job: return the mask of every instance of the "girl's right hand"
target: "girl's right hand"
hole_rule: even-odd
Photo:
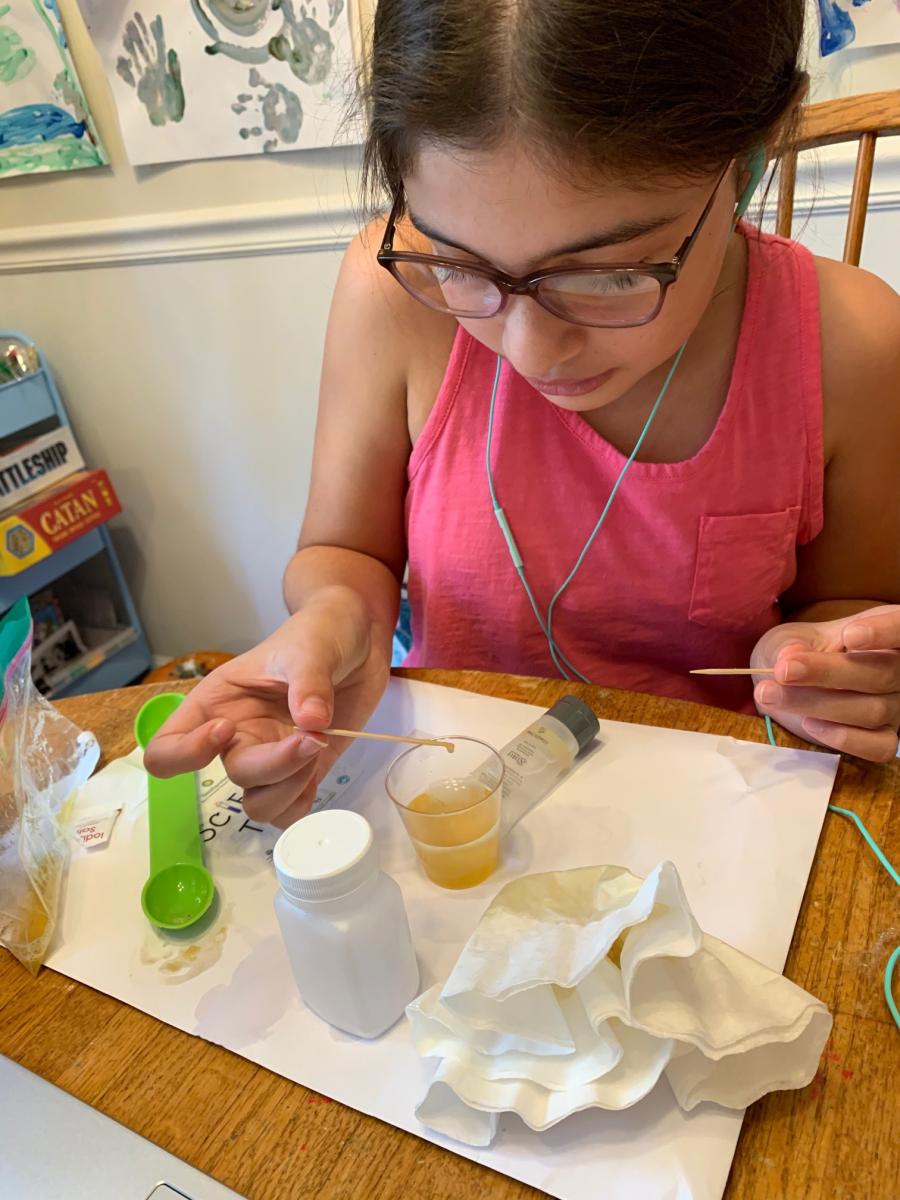
[[[243,788],[246,815],[284,828],[308,812],[320,782],[344,747],[342,741],[304,734],[331,726],[362,729],[383,694],[390,672],[390,636],[376,628],[359,596],[349,588],[333,587],[318,593],[264,642],[222,666],[198,683],[148,746],[143,759],[147,771],[161,778],[202,768],[220,754],[231,781]]]

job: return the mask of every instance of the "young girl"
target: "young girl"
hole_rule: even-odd
[[[284,576],[290,618],[264,642],[200,683],[147,753],[147,768],[160,775],[201,767],[220,751],[251,816],[285,826],[303,814],[339,748],[295,731],[363,726],[386,686],[400,582],[408,562],[414,643],[409,664],[554,675],[759,711],[824,745],[879,762],[895,755],[900,709],[900,506],[900,299],[879,279],[737,222],[766,163],[788,139],[807,83],[797,64],[805,0],[740,0],[712,7],[703,0],[379,0],[371,65],[368,176],[391,195],[392,215],[368,227],[347,252],[335,294],[326,347],[311,494],[298,550]],[[754,681],[690,676],[690,667],[775,667]]]

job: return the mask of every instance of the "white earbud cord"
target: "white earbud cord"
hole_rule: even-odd
[[[499,354],[491,393],[486,448],[486,474],[494,515],[505,541],[514,567],[530,603],[536,619],[547,641],[552,661],[561,675],[568,680],[574,677],[585,683],[592,682],[575,667],[562,651],[553,635],[553,615],[556,604],[576,576],[605,520],[616,494],[644,441],[686,347],[686,341],[678,350],[647,419],[631,453],[623,466],[595,525],[570,571],[551,599],[545,620],[540,611],[525,574],[523,560],[505,513],[497,497],[491,464],[495,407],[503,361]]]

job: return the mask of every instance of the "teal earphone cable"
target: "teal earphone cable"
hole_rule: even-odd
[[[602,526],[614,499],[625,476],[641,447],[685,351],[687,342],[683,342],[679,349],[667,373],[659,393],[632,451],[619,474],[596,524],[569,574],[552,598],[547,613],[548,640],[551,647],[556,644],[553,638],[553,614],[557,602],[576,575]]]
[[[900,1013],[893,997],[893,975],[895,966],[900,956],[900,945],[892,953],[888,961],[885,972],[884,981],[884,992],[887,1005],[896,1024],[900,1029]]]
[[[900,873],[895,869],[856,813],[830,803],[827,810],[847,817],[855,823],[859,831],[895,884],[900,885]]]
[[[560,675],[567,679],[575,678],[589,685],[591,681],[573,665],[560,648],[553,635],[553,617],[556,604],[579,571],[584,560],[603,524],[616,494],[640,448],[663,399],[687,345],[686,340],[678,350],[648,417],[631,453],[622,468],[596,524],[571,570],[549,602],[546,621],[541,612],[525,575],[523,560],[505,513],[497,498],[491,465],[494,419],[497,395],[503,359],[498,355],[490,402],[486,449],[486,473],[493,512],[506,544],[512,562],[541,630],[546,638],[551,658]],[[752,151],[745,165],[749,178],[736,204],[734,218],[735,227],[746,211],[765,170],[767,158],[765,147],[761,144]]]
[[[565,679],[572,679],[557,659],[547,627],[524,573],[524,564],[513,534],[504,511],[497,498],[491,465],[494,418],[497,391],[501,374],[502,358],[498,355],[490,402],[486,447],[486,475],[493,512],[505,541],[511,560],[531,606],[537,622],[547,641],[554,664]],[[559,657],[571,673],[583,682],[589,682],[568,660],[560,650]]]
[[[555,641],[552,631],[553,610],[557,601],[575,577],[602,526],[614,498],[649,429],[685,349],[685,342],[676,356],[634,448],[619,474],[600,516],[569,574],[551,600],[545,622],[525,575],[523,560],[503,509],[496,494],[491,464],[495,407],[503,360],[498,356],[491,394],[486,446],[486,473],[493,512],[504,538],[514,567],[529,601],[537,622],[547,641],[552,660],[562,676],[567,679],[574,677],[585,683],[591,683],[569,660]],[[852,820],[882,866],[896,884],[900,885],[900,874],[888,859],[857,814],[836,805],[829,805],[827,810]],[[890,955],[884,974],[884,993],[887,1006],[896,1025],[900,1030],[900,1013],[893,997],[893,974],[900,955],[900,945]],[[777,748],[772,721],[767,714],[764,719],[769,743]]]
[[[496,401],[503,361],[498,354],[490,400],[485,459],[487,480],[493,512],[506,544],[512,562],[529,602],[539,627],[546,638],[551,658],[560,675],[567,679],[575,678],[589,685],[591,681],[575,667],[560,648],[553,635],[553,618],[555,606],[580,569],[606,518],[615,497],[648,432],[686,347],[686,341],[678,351],[668,372],[661,389],[631,453],[623,466],[595,525],[569,573],[551,599],[545,621],[526,577],[523,560],[505,513],[497,497],[491,464]],[[827,810],[852,820],[882,866],[896,884],[900,885],[900,874],[890,862],[857,814],[836,805],[829,805]],[[743,214],[764,170],[766,156],[760,149],[748,163],[751,178],[737,206],[736,218]],[[900,1030],[900,1013],[893,997],[893,974],[900,955],[900,945],[889,956],[884,975],[884,993],[887,1006],[896,1025]],[[772,746],[777,746],[771,719],[767,714],[765,722],[768,739]]]
[[[486,445],[486,475],[493,512],[505,541],[511,560],[529,601],[538,624],[545,636],[549,639],[545,622],[524,574],[524,567],[522,558],[503,509],[498,500],[494,484],[491,464],[495,405],[502,364],[502,358],[498,355],[490,400],[489,417]],[[568,666],[582,681],[587,682],[576,670],[563,656]],[[564,678],[571,678],[553,659]]]
[[[882,866],[896,884],[900,886],[900,874],[886,856],[857,814],[852,811],[830,803],[828,811],[842,815],[852,820]],[[900,1028],[900,1013],[893,997],[893,975],[896,964],[900,956],[900,945],[891,954],[886,966],[884,978],[884,993],[888,1008],[899,1030]],[[771,717],[767,715],[764,718],[768,739],[771,745],[777,748],[778,744],[775,738]]]
[[[680,347],[671,365],[657,397],[631,453],[623,466],[595,525],[568,575],[551,599],[545,620],[542,615],[524,572],[524,564],[506,515],[497,497],[491,465],[495,408],[503,359],[498,355],[490,400],[486,450],[486,474],[494,515],[504,537],[515,569],[524,589],[539,625],[547,641],[552,660],[562,676],[569,679],[566,669],[582,682],[590,683],[589,679],[574,666],[562,651],[553,635],[553,615],[555,606],[580,569],[604,522],[619,488],[642,445],[686,348],[686,341]]]
[[[835,805],[829,805],[829,811],[848,817],[854,822],[865,840],[896,885],[900,885],[900,872],[893,866],[869,832],[860,818],[853,812]],[[777,748],[778,744],[775,738],[773,726],[771,718],[766,714],[765,721],[768,738],[771,745]]]

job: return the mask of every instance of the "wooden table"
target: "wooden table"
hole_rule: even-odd
[[[254,1200],[521,1200],[541,1193],[290,1083],[236,1055],[170,1027],[103,994],[46,969],[34,980],[4,951],[0,956],[0,1051]],[[882,992],[882,973],[890,950],[900,942],[900,906],[897,889],[847,819],[831,814],[827,818],[786,968],[786,975],[823,1000],[835,1014],[834,1031],[816,1079],[805,1091],[773,1094],[750,1108],[726,1193],[729,1200],[888,1200],[900,1195],[900,1035],[889,1017]],[[763,724],[757,719],[653,697],[550,681],[456,672],[415,672],[400,674],[549,707],[565,690],[579,693],[606,718],[764,740]],[[894,864],[900,862],[900,766],[882,767],[844,760],[838,776],[835,801],[856,811]],[[59,705],[75,722],[97,733],[106,760],[130,750],[132,718],[145,698],[162,689],[145,687],[75,699]],[[802,744],[781,733],[784,744]]]

